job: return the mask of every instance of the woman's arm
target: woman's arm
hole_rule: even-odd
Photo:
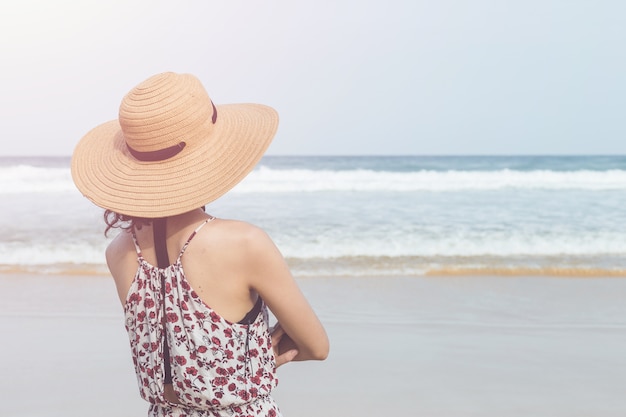
[[[291,353],[296,349],[297,353],[293,360],[324,360],[328,356],[329,348],[329,343],[327,335],[321,323],[294,280],[282,255],[268,235],[259,228],[251,227],[246,235],[245,243],[247,275],[250,279],[250,285],[263,299],[278,320],[280,328],[274,328],[274,341],[279,341],[278,353],[287,353],[287,358],[291,358]]]

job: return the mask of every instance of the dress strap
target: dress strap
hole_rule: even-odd
[[[130,227],[132,238],[137,254],[139,258],[143,258],[143,256],[137,240],[136,233],[134,227]]]
[[[203,226],[215,219],[215,217],[214,216],[210,216],[210,217],[199,225],[190,235],[186,242],[181,249],[181,250],[178,256],[178,261],[181,258],[188,246],[191,241]]]

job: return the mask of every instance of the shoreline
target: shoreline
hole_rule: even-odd
[[[297,279],[302,289],[328,330],[331,343],[331,354],[326,362],[292,363],[278,369],[280,383],[274,395],[285,416],[352,415],[369,416],[402,414],[438,417],[524,417],[528,415],[556,417],[592,415],[596,417],[622,416],[626,408],[626,399],[623,395],[626,340],[626,280],[612,278],[564,279],[537,276],[515,277],[358,277]],[[111,279],[104,276],[77,276],[25,274],[0,274],[0,331],[7,336],[1,349],[7,359],[1,366],[0,391],[13,401],[0,403],[0,415],[15,417],[47,416],[146,416],[148,404],[139,398],[123,321],[123,314]]]
[[[367,279],[374,278],[389,279],[400,278],[455,277],[533,277],[576,278],[626,278],[626,269],[583,267],[578,268],[553,266],[543,267],[525,267],[521,266],[505,267],[434,267],[416,272],[397,272],[385,273],[384,269],[374,269],[366,273],[352,272],[343,269],[322,271],[303,271],[293,266],[289,263],[294,277],[301,279],[330,279],[360,278]],[[63,277],[71,276],[84,277],[110,277],[106,265],[80,265],[54,264],[52,265],[0,265],[0,276],[40,276]]]

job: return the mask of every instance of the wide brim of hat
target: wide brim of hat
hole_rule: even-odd
[[[252,171],[267,149],[275,134],[278,126],[278,114],[270,107],[258,104],[229,104],[217,106],[218,121],[215,125],[210,140],[203,141],[192,149],[185,149],[177,155],[167,160],[155,162],[145,162],[135,159],[128,150],[118,121],[114,120],[98,126],[86,134],[79,142],[74,151],[71,164],[72,177],[79,191],[96,205],[128,216],[148,218],[166,217],[191,211],[215,200],[230,190]]]

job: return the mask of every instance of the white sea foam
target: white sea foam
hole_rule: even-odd
[[[571,189],[592,190],[626,190],[626,170],[617,170],[595,171],[590,170],[564,171],[539,170],[523,171],[505,169],[490,171],[468,171],[456,170],[440,171],[426,170],[407,172],[379,171],[359,169],[344,170],[276,169],[262,166],[253,172],[232,191],[238,193],[280,193],[334,191],[360,191],[364,192],[387,191],[422,191],[441,192],[473,190],[528,189],[563,190]],[[0,167],[0,194],[31,193],[54,193],[75,191],[69,168],[47,168],[24,165]]]
[[[19,165],[15,166],[0,167],[0,195],[5,194],[40,193],[49,193],[68,192],[77,190],[72,183],[71,174],[69,168],[51,168],[37,167],[26,165]]]
[[[456,170],[442,171],[425,170],[409,172],[375,171],[371,170],[347,170],[343,171],[294,169],[290,170],[280,170],[262,167],[250,174],[248,178],[235,189],[236,192],[305,192],[328,191],[450,191],[516,189],[549,189],[617,190],[626,189],[626,170],[593,171],[589,170],[567,171],[536,170],[532,171],[519,171],[506,169],[491,171],[460,171]]]
[[[492,234],[459,236],[443,236],[436,238],[412,235],[384,236],[318,236],[314,239],[305,238],[293,239],[278,236],[276,242],[285,257],[295,259],[372,258],[381,257],[396,258],[409,257],[435,260],[442,257],[478,257],[483,258],[496,257],[501,259],[521,257],[593,257],[600,258],[626,255],[626,236],[617,233],[605,232],[591,235],[574,236],[566,235],[545,237],[534,235],[517,235],[505,236]],[[0,243],[0,265],[44,265],[62,263],[103,264],[106,242],[103,238],[98,244],[83,242],[35,243]]]
[[[97,245],[91,245],[84,242],[61,242],[57,244],[47,243],[0,243],[0,265],[35,265],[68,264],[77,263],[99,265],[105,263],[104,252],[107,243],[102,238],[102,243]]]
[[[424,257],[428,258],[445,257],[486,257],[490,256],[501,257],[532,256],[589,256],[626,255],[626,236],[619,233],[604,232],[583,235],[571,233],[549,236],[517,234],[506,235],[495,233],[472,233],[464,235],[428,237],[412,234],[408,234],[364,236],[360,235],[350,236],[319,236],[314,240],[286,240],[278,242],[285,256],[297,258],[373,257],[381,256],[394,257]]]

